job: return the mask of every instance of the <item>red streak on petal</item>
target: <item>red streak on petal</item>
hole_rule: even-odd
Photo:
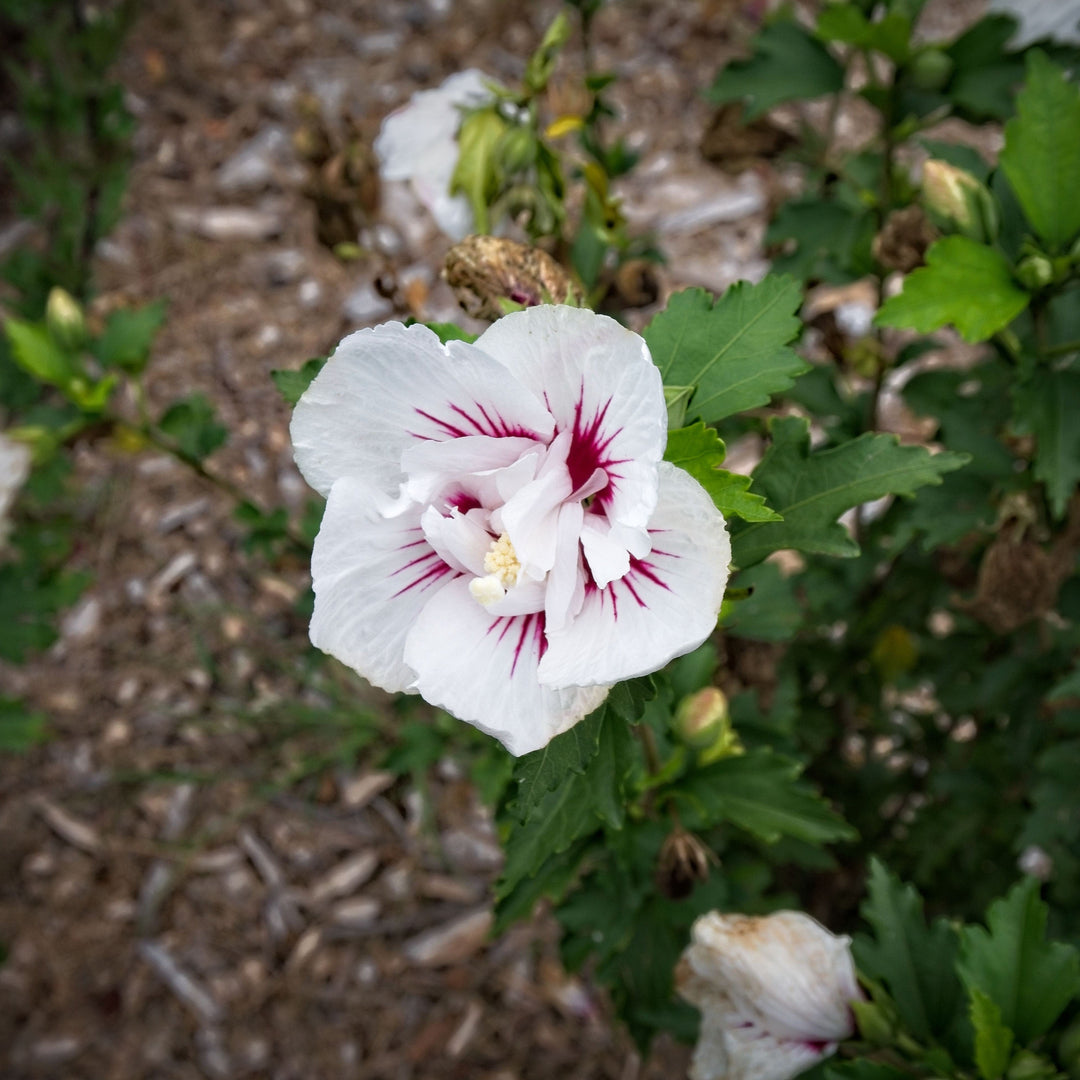
[[[646,561],[635,559],[632,557],[630,561],[630,568],[627,574],[623,580],[636,574],[640,575],[666,591],[671,591],[670,586],[657,575],[656,569],[652,564]]]

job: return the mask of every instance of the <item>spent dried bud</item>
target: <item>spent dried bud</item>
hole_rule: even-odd
[[[885,269],[908,273],[924,264],[926,250],[940,236],[920,206],[912,205],[890,213],[873,243],[873,255]]]
[[[582,291],[572,277],[552,256],[541,250],[512,240],[475,234],[453,246],[448,252],[444,263],[443,276],[453,289],[462,308],[471,316],[495,321],[505,313],[507,300],[512,305],[530,307],[545,303],[567,303],[578,306],[585,300]]]

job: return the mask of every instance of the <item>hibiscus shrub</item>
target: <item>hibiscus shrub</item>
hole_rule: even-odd
[[[488,771],[507,859],[495,893],[500,928],[547,901],[562,926],[565,963],[590,966],[641,1043],[662,1029],[693,1039],[703,1012],[693,1076],[787,1078],[841,1049],[857,1059],[832,1072],[1018,1079],[1075,1070],[1077,953],[1044,933],[1077,936],[1076,650],[1080,451],[1075,434],[1079,217],[1066,193],[1080,186],[1080,94],[1064,72],[1037,49],[1004,73],[985,59],[1003,24],[990,22],[937,53],[909,43],[915,5],[895,3],[870,13],[866,5],[832,4],[814,36],[781,21],[740,79],[794,51],[828,69],[836,40],[896,63],[887,122],[910,97],[917,118],[944,115],[917,83],[937,78],[961,112],[963,80],[937,54],[970,79],[1027,76],[997,169],[964,174],[945,163],[928,170],[926,199],[941,237],[863,332],[859,348],[801,356],[803,282],[784,274],[734,286],[718,299],[697,288],[676,294],[638,337],[585,310],[563,306],[516,311],[472,341],[452,328],[388,325],[348,337],[326,365],[295,374],[293,435],[302,472],[329,501],[315,549],[313,641],[381,687],[414,693],[496,737],[516,758]],[[826,932],[804,916],[725,922],[715,910],[766,912],[791,902],[854,931],[865,880],[870,935],[855,942],[861,990]],[[912,411],[930,419],[922,445],[875,431],[883,401],[900,392]],[[941,343],[911,336],[950,327],[986,350],[974,362],[924,359]],[[761,435],[765,452],[749,477],[724,470],[725,438]],[[895,202],[889,128],[885,188],[865,248]],[[921,886],[934,922],[926,927],[918,894],[885,871],[878,856]],[[986,910],[988,930],[941,921],[942,914],[976,919]],[[794,82],[808,72],[784,61]]]

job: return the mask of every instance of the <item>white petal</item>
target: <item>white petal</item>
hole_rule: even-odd
[[[581,533],[581,542],[590,571],[597,587],[603,589],[612,581],[624,576],[630,570],[630,554],[626,547],[610,538],[610,525],[603,519],[590,515],[591,521],[587,519]]]
[[[614,521],[644,527],[652,513],[656,497],[655,467],[662,457],[666,441],[667,419],[661,377],[642,338],[606,316],[563,305],[541,305],[505,316],[483,332],[476,344],[504,363],[518,379],[544,399],[560,429],[574,432],[568,463],[574,488],[580,487],[598,466],[608,473],[610,485],[597,497]]]
[[[490,547],[492,540],[490,533],[472,516],[455,512],[443,516],[435,507],[428,506],[419,519],[425,537],[435,552],[449,565],[459,572],[477,576],[485,575],[484,557]]]
[[[495,438],[487,436],[468,436],[443,442],[426,441],[415,443],[403,452],[401,463],[402,469],[408,477],[406,491],[410,498],[419,502],[426,502],[455,482],[470,474],[487,473],[510,466],[531,450],[538,454],[543,449],[542,444],[523,438]]]
[[[462,119],[461,108],[480,105],[492,100],[482,72],[470,69],[451,76],[440,87],[415,94],[409,103],[386,118],[374,143],[374,149],[380,161],[380,175],[385,181],[408,180],[420,201],[429,210],[443,232],[454,240],[460,240],[472,230],[474,222],[472,211],[467,199],[449,192],[459,153],[457,135]]]
[[[727,1070],[723,1075],[726,1080],[790,1080],[835,1051],[835,1044],[782,1040],[754,1026],[726,1028],[724,1033],[727,1053]],[[691,1072],[691,1080],[698,1080],[698,1076]],[[694,1066],[699,1061],[695,1051]]]
[[[540,665],[540,679],[546,686],[588,685],[594,682],[611,683],[657,670],[674,657],[698,647],[714,629],[729,572],[730,544],[724,520],[703,488],[684,471],[662,461],[659,467],[659,502],[649,526],[653,549],[644,559],[633,561],[629,574],[602,589],[588,589],[582,610],[567,628],[549,634],[549,648]]]
[[[416,676],[404,659],[406,637],[426,603],[454,572],[429,546],[419,525],[420,508],[387,520],[381,513],[387,502],[376,489],[361,479],[345,477],[333,484],[311,558],[315,604],[310,630],[311,641],[384,690],[395,692],[410,689]]]
[[[573,688],[554,690],[539,686],[536,669],[544,644],[542,613],[504,618],[493,617],[470,594],[467,579],[460,578],[445,585],[423,609],[405,644],[405,662],[417,672],[416,688],[425,699],[497,738],[516,756],[539,748],[603,703],[608,687]]]
[[[733,1011],[745,1018],[760,1018],[760,1025],[782,1041],[833,1043],[852,1035],[854,1027],[850,1001],[861,996],[847,937],[833,935],[809,916],[799,912],[785,911],[762,917],[712,913],[701,917],[693,926],[693,943],[685,955],[697,976],[723,989]]]
[[[338,477],[350,475],[366,477],[388,495],[398,493],[403,450],[426,440],[442,441],[472,435],[527,437],[547,443],[552,433],[552,418],[537,398],[508,375],[503,367],[480,350],[463,342],[453,342],[453,348],[444,347],[433,332],[419,324],[407,328],[395,321],[347,336],[302,396],[293,413],[291,433],[297,465],[310,485],[325,495]]]
[[[426,166],[430,169],[433,144],[451,155],[456,162],[456,135],[461,122],[461,108],[483,104],[491,99],[491,92],[486,87],[483,73],[475,69],[468,69],[450,76],[439,87],[415,93],[408,103],[385,118],[373,145],[380,162],[380,176],[386,180],[410,180]]]
[[[559,512],[556,531],[556,558],[547,579],[545,610],[545,624],[549,633],[561,629],[579,612],[585,597],[585,577],[581,562],[579,539],[582,531],[583,509],[580,503],[571,502],[562,506]]]

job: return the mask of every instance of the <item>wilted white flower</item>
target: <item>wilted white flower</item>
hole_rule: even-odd
[[[1063,43],[1080,44],[1080,2],[1075,0],[1004,0],[990,0],[988,14],[1005,14],[1013,16],[1020,25],[1010,44],[1017,48],[1025,46],[1034,41],[1048,38]]]
[[[410,102],[386,117],[374,142],[374,150],[380,162],[380,176],[387,181],[408,181],[422,204],[430,211],[443,233],[455,240],[460,240],[473,230],[473,214],[466,197],[449,193],[459,154],[457,136],[462,120],[462,109],[491,103],[493,96],[488,84],[492,81],[478,70],[468,69],[450,76],[437,88],[416,93]]]
[[[15,441],[0,433],[0,550],[5,543],[10,526],[8,515],[15,498],[28,476],[31,458],[30,450],[25,444]]]
[[[642,339],[607,317],[567,306],[537,306],[505,316],[472,344],[452,340],[444,346],[428,328],[391,323],[346,337],[299,401],[290,428],[297,462],[309,484],[329,497],[311,562],[315,599],[311,640],[384,690],[413,692],[496,737],[515,755],[538,749],[602,703],[612,683],[652,671],[700,644],[713,630],[729,572],[730,546],[723,519],[702,487],[686,473],[661,460],[666,440],[666,412],[660,376]]]
[[[761,917],[711,912],[694,922],[691,945],[685,950],[675,975],[678,993],[702,1011],[701,1030],[690,1073],[691,1080],[789,1080],[834,1052],[838,1043],[856,1030],[850,1001],[861,997],[847,937],[833,935],[808,915],[787,911]]]

